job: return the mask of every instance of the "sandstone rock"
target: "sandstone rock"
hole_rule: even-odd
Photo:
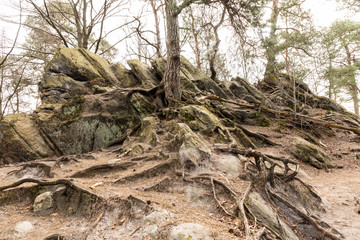
[[[70,99],[80,95],[85,95],[92,92],[92,86],[96,85],[100,87],[106,87],[120,85],[118,80],[112,71],[111,66],[106,60],[87,50],[83,49],[60,48],[54,57],[46,67],[45,69],[45,73],[42,80],[39,85],[40,97],[44,103],[63,103]]]
[[[144,218],[144,222],[148,224],[157,224],[157,225],[166,223],[171,217],[170,213],[164,209],[157,209],[151,213]]]
[[[56,54],[49,64],[47,65],[45,70],[49,72],[62,73],[70,77],[75,80],[82,81],[89,81],[93,80],[97,78],[102,78],[109,82],[115,82],[116,78],[111,70],[111,66],[106,60],[95,54],[87,50],[83,49],[78,49],[66,48],[62,47]]]
[[[152,113],[153,113],[156,108],[153,104],[149,102],[149,100],[141,94],[139,93],[135,93],[131,95],[130,100],[131,106],[133,107],[133,111],[135,115],[140,116],[138,117],[143,118]]]
[[[223,127],[218,118],[213,114],[205,107],[203,106],[194,105],[190,105],[184,107],[180,109],[179,116],[183,122],[187,123],[191,129],[196,130],[198,130],[206,134],[208,134],[212,133],[218,128],[223,129]]]
[[[241,165],[240,159],[238,157],[231,154],[222,154],[220,155],[213,155],[211,159],[212,162],[214,166],[215,167],[220,171],[226,174],[231,175],[238,175],[240,171],[239,170],[239,169]]]
[[[200,70],[196,68],[185,58],[181,57],[180,77],[180,81],[181,87],[185,95],[193,95],[206,92],[217,95],[224,98],[227,98],[227,96],[223,89],[220,88],[217,83]],[[162,79],[164,75],[166,64],[166,58],[161,58],[155,60],[151,62],[152,65]]]
[[[157,78],[155,74],[149,66],[143,63],[136,59],[134,59],[132,60],[127,61],[127,62],[130,67],[132,71],[135,75],[141,82],[142,86],[145,88],[152,88],[158,85],[160,81]]]
[[[331,157],[324,151],[319,147],[301,138],[297,137],[294,140],[296,145],[295,146],[291,151],[294,156],[298,159],[309,164],[314,166],[319,169],[323,168],[332,167],[331,162]]]
[[[83,94],[84,94],[90,91],[85,85],[85,82],[77,81],[70,77],[65,75],[64,73],[45,72],[42,80],[39,85],[39,90],[42,101],[46,104],[57,103],[63,103],[70,99],[74,97],[75,94],[79,94],[82,90]]]
[[[211,234],[210,230],[199,224],[193,223],[184,223],[173,227],[170,231],[170,233],[168,239],[171,240],[189,240],[187,239],[196,240],[213,240],[212,234]]]
[[[158,127],[159,123],[159,119],[156,117],[146,117],[142,119],[140,138],[140,139],[142,142],[152,144],[150,145],[155,146],[159,141],[156,131]]]
[[[148,225],[150,226],[146,226],[143,231],[142,235],[142,239],[149,239],[153,240],[158,239],[158,236],[160,232],[159,229],[159,227],[155,225]]]
[[[27,115],[23,113],[19,114],[11,114],[6,116],[0,123],[0,165],[13,162],[26,161],[33,160],[37,158],[41,158],[51,156],[55,154],[55,152],[49,145],[41,136],[39,130],[36,125],[35,120],[33,120],[31,115]]]
[[[137,124],[139,120],[131,113],[126,101],[126,95],[123,93],[114,94],[90,95],[74,99],[62,105],[61,108],[55,109],[49,118],[39,119],[38,124],[45,136],[52,141],[61,154],[80,154],[99,149],[107,144],[114,139],[121,136],[128,129]]]
[[[179,149],[179,154],[180,160],[185,167],[189,169],[192,169],[197,166],[202,162],[209,159],[211,155],[211,151],[204,142],[205,140],[201,138],[191,130],[189,126],[184,123],[178,123],[175,128],[175,131],[177,134],[172,144],[173,144],[175,148]]]
[[[283,240],[284,239],[290,239],[295,240],[300,239],[296,235],[287,224],[278,218],[276,213],[273,209],[263,198],[259,193],[255,192],[250,192],[245,202],[247,208],[256,216],[258,216],[258,220],[281,236]]]
[[[19,234],[21,235],[23,234],[27,234],[25,233],[31,232],[35,229],[32,223],[31,223],[27,221],[21,221],[23,222],[19,222],[15,224],[14,231]]]
[[[126,88],[130,87],[134,87],[141,84],[140,80],[136,78],[135,74],[131,71],[127,69],[126,68],[126,67],[119,63],[116,63],[111,65],[111,69],[114,74],[119,82],[120,86]]]
[[[54,206],[53,196],[52,192],[44,192],[36,197],[33,205],[34,213],[40,215],[47,215],[51,213]]]

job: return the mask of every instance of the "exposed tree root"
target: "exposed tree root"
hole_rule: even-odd
[[[261,106],[258,106],[246,103],[239,102],[231,100],[224,99],[220,97],[213,95],[209,95],[197,99],[201,101],[206,99],[210,100],[214,100],[233,104],[239,106],[241,106],[259,110],[269,113],[282,116],[292,120],[295,121],[299,121],[299,119],[302,119],[303,121],[307,121],[325,126],[339,129],[344,130],[350,131],[358,135],[360,135],[360,129],[358,128],[350,127],[342,125],[336,124],[319,119],[295,113],[287,112],[285,111],[275,110]]]
[[[7,175],[15,175],[19,177],[21,177],[22,173],[28,169],[31,168],[31,169],[35,169],[40,172],[43,172],[43,175],[45,175],[40,177],[46,177],[50,178],[54,176],[54,175],[51,170],[51,167],[43,163],[31,162],[29,163],[27,163],[23,164],[19,170],[15,170],[8,173]]]
[[[261,134],[256,133],[249,130],[245,128],[238,124],[237,123],[237,127],[241,129],[245,134],[249,136],[259,140],[263,142],[268,145],[273,146],[280,145],[270,140],[265,136],[264,136]]]
[[[207,175],[199,175],[191,177],[191,180],[202,179],[206,179],[210,181],[211,181],[211,178],[213,182],[221,186],[227,191],[228,191],[229,194],[236,198],[238,196],[236,192],[232,190],[229,186],[221,181],[211,177]],[[186,180],[185,178],[184,180]]]
[[[242,197],[243,198],[238,198],[238,206],[240,213],[242,220],[243,225],[246,239],[250,239],[250,229],[248,224],[248,220],[246,214],[244,206],[244,202],[247,197],[247,196],[251,189],[251,184],[250,182],[244,193]]]
[[[223,211],[226,215],[233,217],[233,214],[229,213],[225,208],[220,202],[218,198],[217,198],[215,185],[214,183],[214,179],[212,178],[210,178],[210,180],[212,187],[213,196],[215,200],[218,205]]]
[[[134,181],[138,179],[147,177],[148,178],[156,176],[161,172],[166,172],[174,165],[174,161],[166,161],[168,162],[164,162],[160,163],[149,169],[147,169],[141,172],[118,179],[113,182],[116,183],[122,183],[130,181]]]
[[[132,166],[136,165],[136,163],[132,162],[124,162],[120,163],[108,164],[103,164],[90,167],[86,169],[79,171],[75,173],[70,176],[72,178],[86,178],[95,176],[97,174],[104,172],[108,173],[116,171],[124,170]]]
[[[0,187],[0,191],[4,191],[4,190],[16,187],[21,185],[25,183],[35,183],[41,186],[49,186],[62,184],[73,188],[78,191],[81,192],[89,194],[94,195],[94,194],[74,184],[71,180],[67,179],[59,179],[54,181],[50,181],[40,180],[32,178],[26,178],[15,182],[9,185],[4,186]]]
[[[306,213],[296,207],[288,201],[279,195],[277,194],[271,189],[267,187],[267,191],[275,198],[279,200],[288,207],[304,218],[308,221],[314,226],[316,227],[316,229],[323,233],[323,237],[327,237],[333,240],[338,240],[343,239],[337,236],[323,228],[317,220],[310,216]]]
[[[170,184],[170,179],[169,177],[165,177],[165,178],[155,184],[155,185],[145,188],[144,191],[156,191],[160,192],[165,191],[165,190],[171,183]]]
[[[110,147],[118,144],[122,144],[126,139],[141,127],[141,125],[140,123],[138,124],[133,127],[129,129],[122,135],[120,137],[113,140],[108,143],[105,147],[105,148],[109,148]]]
[[[291,160],[264,154],[259,151],[251,149],[228,148],[220,148],[222,147],[214,149],[225,152],[229,152],[242,155],[246,157],[254,157],[256,166],[259,172],[263,171],[261,165],[265,166],[265,168],[269,170],[269,175],[268,173],[269,181],[273,183],[274,182],[274,178],[275,176],[279,177],[283,180],[287,181],[291,181],[298,174],[299,168],[299,163],[296,162]],[[274,162],[274,160],[281,161],[284,165],[285,166],[283,174],[278,174],[274,172],[276,166],[281,167],[278,163]],[[292,169],[287,165],[291,164],[295,165],[295,169],[290,175],[289,172]],[[267,168],[265,164],[264,165],[265,160],[271,164],[271,167]]]

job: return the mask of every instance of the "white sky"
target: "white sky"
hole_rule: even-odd
[[[360,21],[360,13],[358,17],[356,14],[354,14],[346,11],[342,11],[338,9],[336,0],[307,0],[302,7],[304,7],[311,10],[314,20],[315,25],[323,27],[324,26],[329,26],[333,22],[338,19],[349,18]],[[18,16],[18,11],[11,8],[10,6],[12,1],[10,0],[0,0],[0,15],[9,16]],[[0,21],[0,29],[5,29],[8,36],[15,35],[16,31],[16,27]]]

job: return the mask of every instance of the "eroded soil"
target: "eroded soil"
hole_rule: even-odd
[[[164,163],[173,161],[178,156],[164,154],[164,146],[160,145],[154,148],[146,146],[147,150],[138,156],[124,155],[125,149],[119,146],[92,153],[64,158],[41,159],[36,161],[51,167],[54,178],[40,176],[41,179],[52,181],[62,178],[70,178],[78,186],[103,198],[107,203],[107,207],[96,209],[87,216],[76,215],[70,216],[63,212],[55,212],[47,216],[38,216],[32,212],[32,202],[19,191],[15,199],[9,203],[0,206],[0,239],[43,239],[55,234],[72,239],[166,239],[167,230],[172,226],[180,223],[189,222],[199,223],[208,228],[212,231],[214,239],[222,240],[229,239],[245,239],[240,223],[226,216],[213,199],[213,191],[205,178],[202,182],[187,182],[182,180],[181,169],[169,170]],[[326,151],[332,155],[334,164],[343,168],[326,170],[317,170],[303,163],[298,177],[311,185],[328,203],[327,212],[321,217],[344,235],[346,239],[353,240],[360,239],[360,170],[359,161],[356,157],[360,150],[358,139],[353,133],[338,132],[338,138],[330,137],[321,137],[321,143]],[[281,129],[276,126],[265,128],[250,126],[245,126],[250,130],[267,135],[277,146],[261,148],[261,151],[278,156],[293,158],[289,151],[292,145],[292,138],[299,133],[292,129]],[[196,170],[198,174],[217,173],[218,180],[228,183],[239,195],[243,194],[250,183],[238,178],[238,173],[234,172],[219,171],[215,154],[206,168]],[[13,171],[21,169],[21,163],[0,168],[0,186],[5,186],[17,180],[20,176],[15,176]],[[29,221],[35,226],[34,231],[24,234],[15,234],[14,229],[15,224],[21,221]],[[155,223],[145,217],[149,212],[166,209],[168,214]],[[227,199],[223,189],[218,186],[217,194],[219,199],[227,209],[231,209],[231,202]],[[20,178],[37,178],[38,172],[27,171]],[[151,237],[151,229],[155,224],[161,231],[156,238]],[[81,172],[92,167],[110,164],[112,168],[97,168],[93,171]],[[27,183],[16,188],[26,189],[36,184]],[[259,226],[251,226],[252,230]],[[130,141],[135,142],[135,138]]]

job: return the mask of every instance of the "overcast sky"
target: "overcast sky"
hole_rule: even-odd
[[[350,18],[354,20],[360,21],[360,17],[356,15],[358,14],[349,13],[349,11],[343,11],[345,10],[340,11],[337,6],[338,6],[336,0],[307,0],[303,6],[305,8],[310,10],[313,16],[315,25],[323,27],[331,25],[331,23],[338,19]],[[17,0],[0,0],[0,14],[4,16],[14,16],[15,19],[18,19],[17,14],[18,16],[18,11],[13,9],[8,6],[11,5],[11,1],[18,2]],[[5,29],[7,37],[15,36],[16,32],[16,26],[0,21],[0,30]],[[25,34],[23,30],[22,36]]]

